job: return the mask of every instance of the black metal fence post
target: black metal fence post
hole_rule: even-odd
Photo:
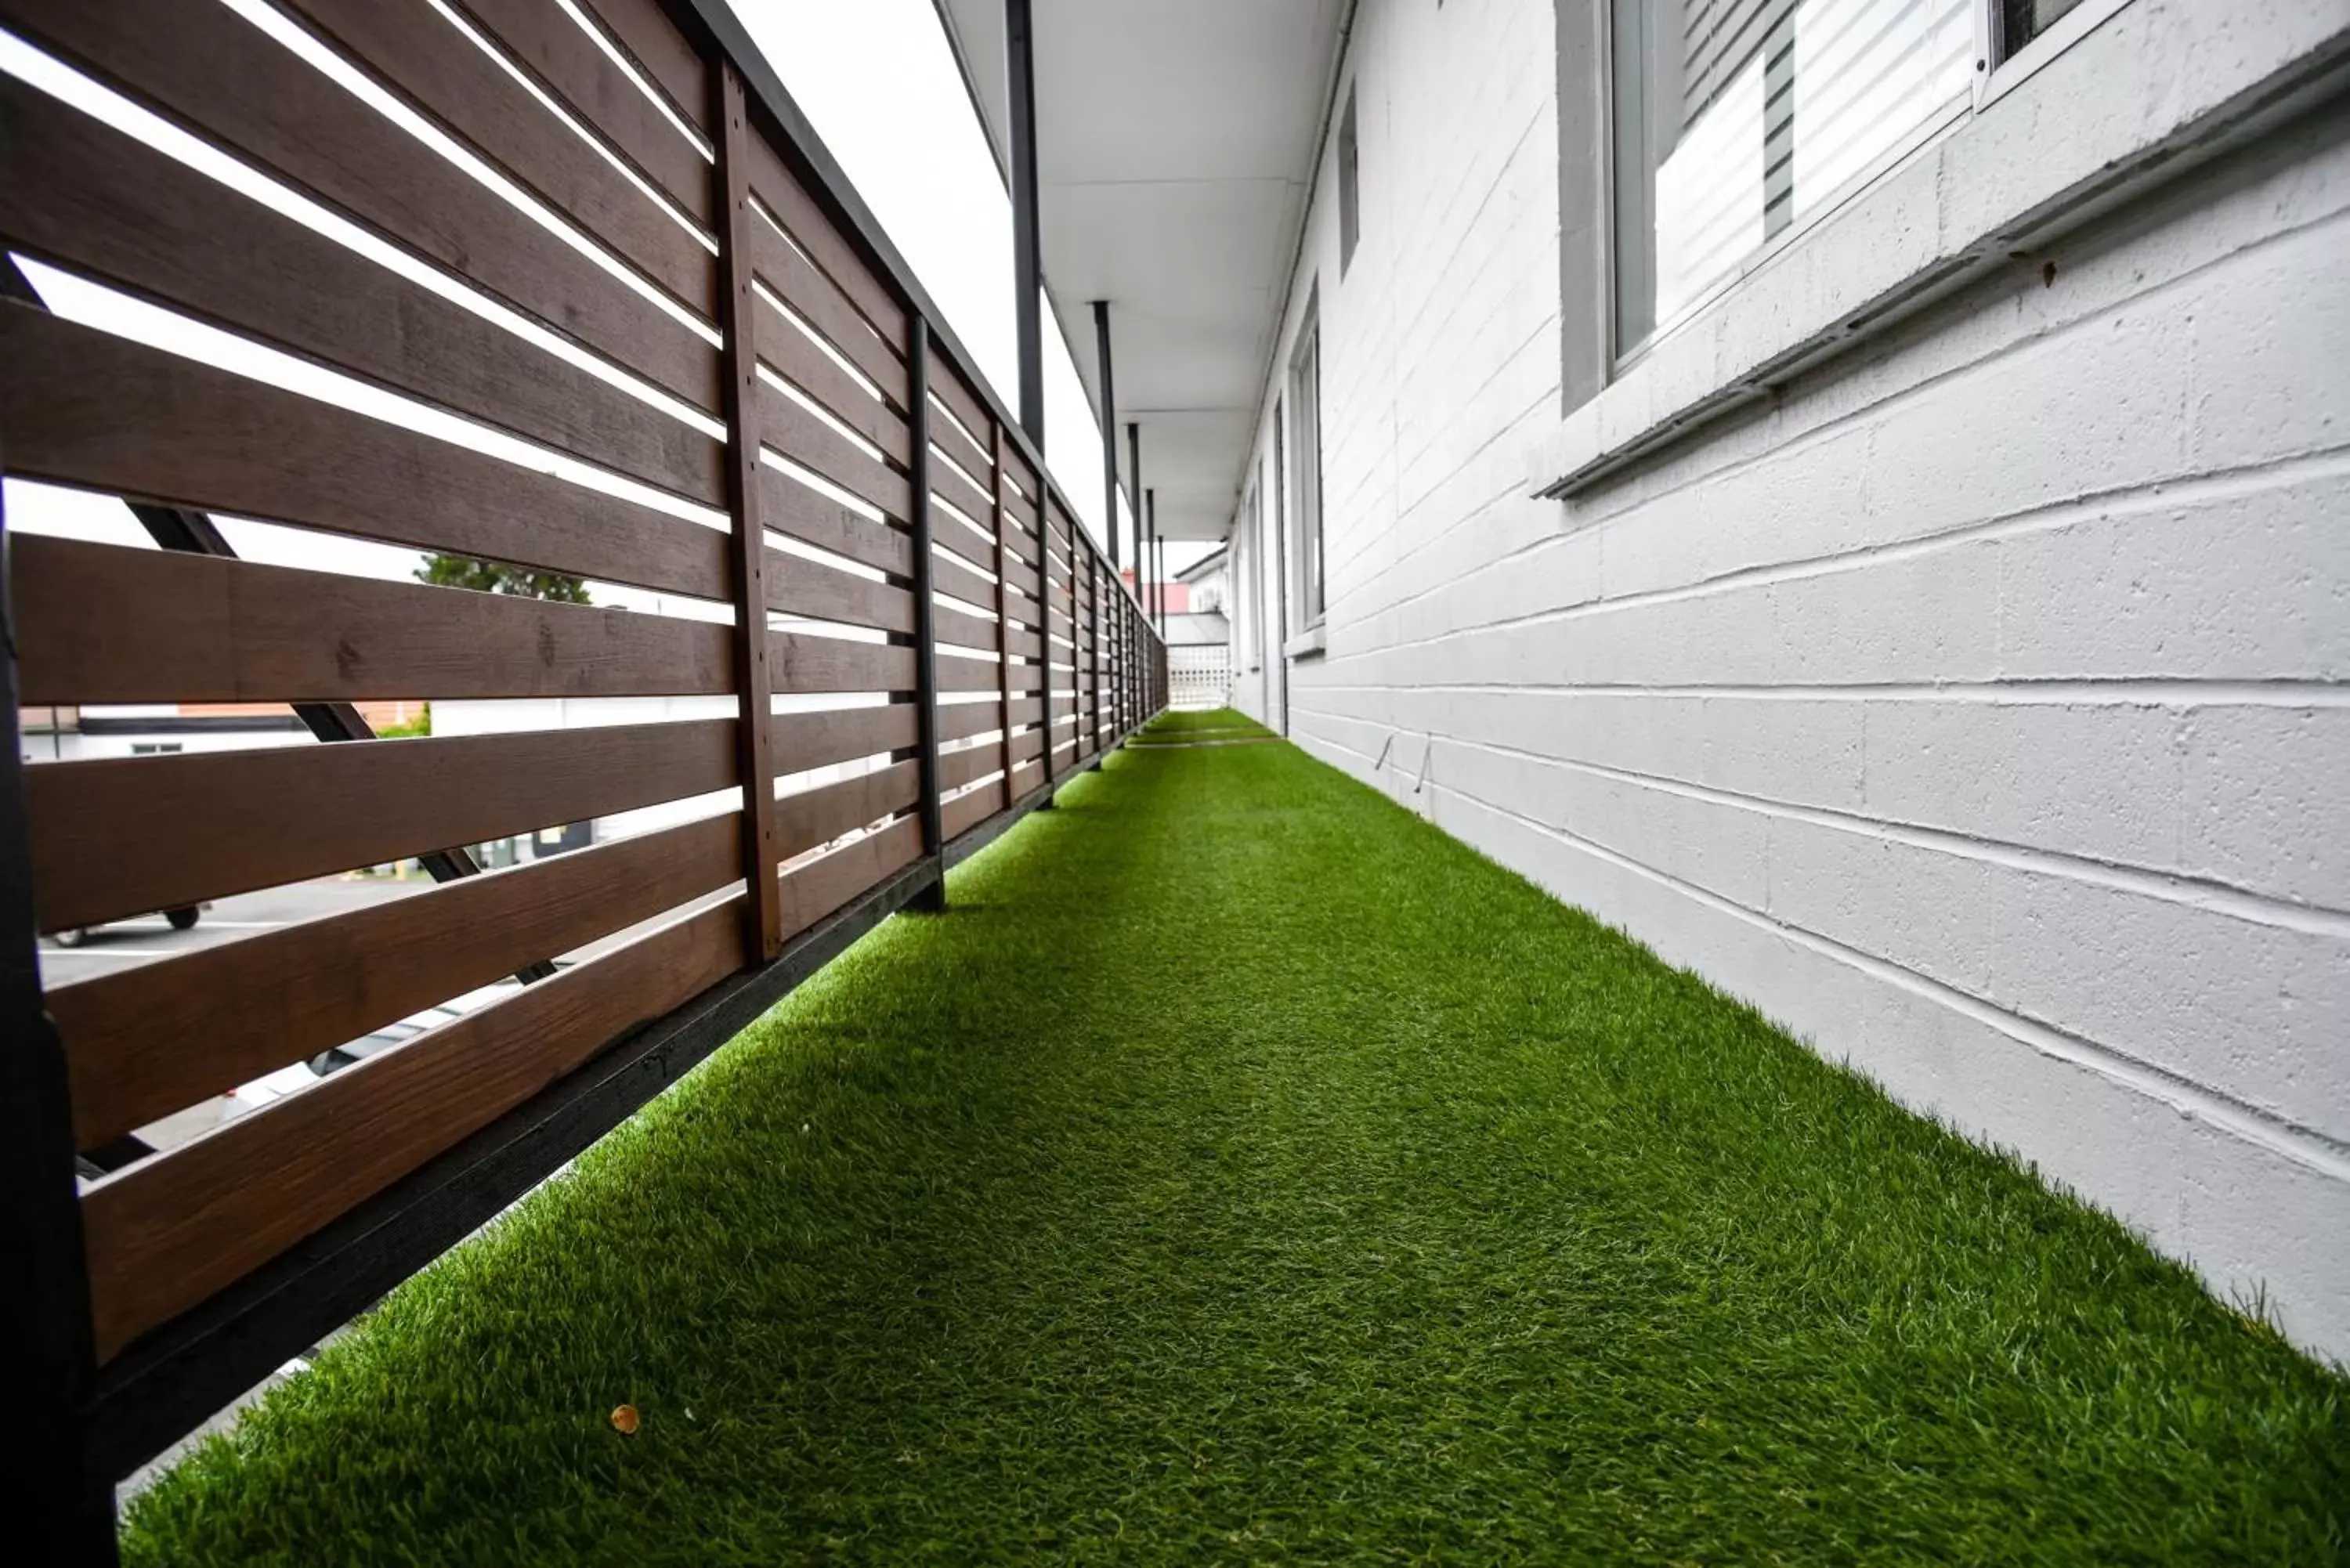
[[[0,1343],[7,1356],[15,1459],[3,1465],[9,1537],[19,1541],[25,1562],[111,1564],[117,1560],[111,1488],[88,1452],[86,1414],[95,1377],[95,1354],[78,1200],[68,1087],[61,1044],[44,1008],[23,771],[5,504],[0,502],[0,623],[5,623],[5,759],[0,759]]]
[[[930,472],[930,418],[928,387],[930,350],[928,322],[919,312],[910,321],[908,349],[910,504],[913,538],[913,583],[917,680],[919,808],[923,857],[936,867],[936,878],[910,907],[936,912],[946,908],[938,735],[936,653],[934,621],[932,519]]]

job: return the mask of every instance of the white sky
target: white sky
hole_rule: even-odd
[[[733,0],[753,36],[1005,403],[1017,400],[1009,201],[931,0]],[[298,360],[174,317],[68,275],[25,267],[57,313],[343,404],[470,446],[485,446],[599,490],[642,493],[623,479],[408,404]],[[264,182],[112,94],[0,32],[0,70],[35,83],[294,219],[434,287],[441,281],[322,208]],[[1103,483],[1099,431],[1048,303],[1045,337],[1048,463],[1076,514],[1100,538]],[[272,525],[223,519],[230,541],[249,559],[388,578],[408,576],[421,558],[414,551]],[[117,501],[8,480],[5,497],[9,527],[138,545],[147,537]],[[252,0],[222,0],[307,57],[301,36]],[[663,608],[652,594],[595,584],[596,603]],[[708,420],[639,382],[630,394],[667,401],[698,425]],[[504,323],[536,340],[554,338],[523,321]],[[1170,567],[1200,552],[1170,545]],[[1121,540],[1131,535],[1120,497]]]

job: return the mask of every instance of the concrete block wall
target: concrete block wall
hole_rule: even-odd
[[[2307,114],[2068,242],[1991,279],[1774,402],[1565,504],[1532,499],[1528,454],[1560,423],[1559,229],[1553,0],[1362,0],[1339,89],[1358,94],[1361,248],[1340,277],[1333,162],[1326,156],[1277,366],[1313,297],[1321,326],[1328,604],[1325,650],[1288,661],[1284,716],[1278,648],[1239,700],[1306,748],[1735,995],[1918,1108],[2020,1155],[2196,1266],[2221,1296],[2261,1300],[2301,1344],[2350,1358],[2350,111]],[[1253,549],[1270,620],[1275,550]],[[1274,383],[1260,440],[1268,497]]]

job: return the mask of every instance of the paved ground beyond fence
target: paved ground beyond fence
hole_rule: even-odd
[[[774,1562],[811,1558],[1755,1561],[2328,1560],[2343,1552],[2350,1450],[2343,1387],[2104,1220],[1892,1106],[1766,1025],[1282,743],[1125,751],[956,875],[951,913],[898,918],[499,1227],[410,1284],[247,1424],[140,1500],[129,1524],[133,1562]]]

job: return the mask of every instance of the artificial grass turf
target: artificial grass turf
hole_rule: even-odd
[[[1284,744],[1121,753],[954,876],[951,914],[896,919],[493,1230],[408,1285],[302,1376],[135,1504],[124,1537],[130,1563],[767,1563],[810,1558],[1689,1561],[2322,1561],[2344,1556],[2350,1444],[2343,1386],[2103,1219],[1892,1105],[1739,1008]],[[622,1400],[643,1412],[632,1438],[607,1421]]]

